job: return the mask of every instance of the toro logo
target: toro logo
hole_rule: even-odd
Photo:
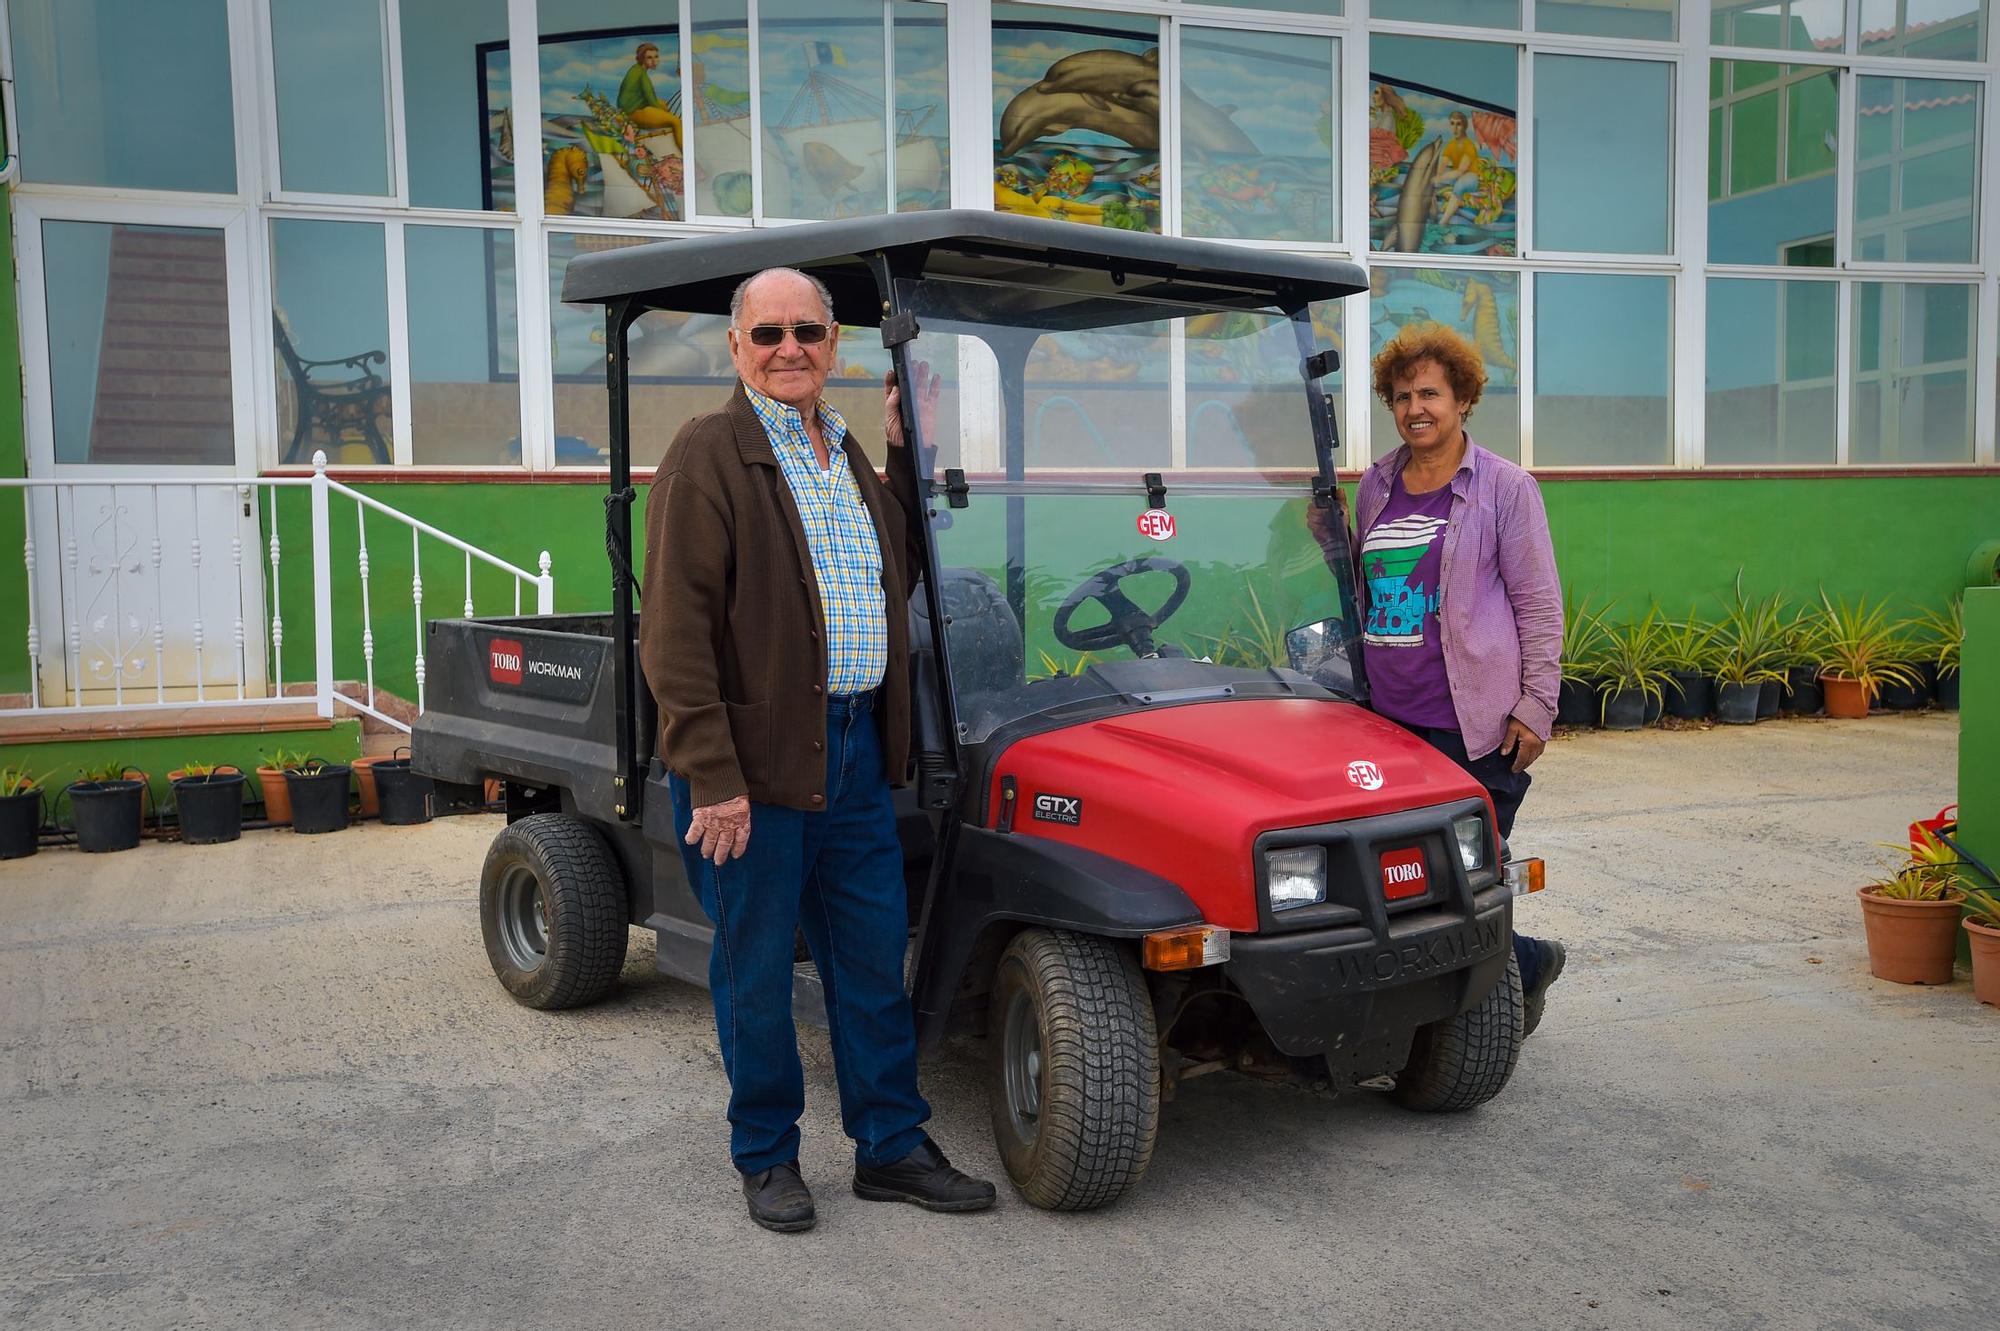
[[[1136,526],[1139,533],[1155,541],[1163,542],[1174,537],[1177,531],[1177,523],[1173,516],[1165,509],[1149,509],[1138,516]]]
[[[1383,776],[1378,766],[1371,761],[1357,760],[1349,764],[1346,770],[1347,779],[1353,784],[1361,789],[1371,791],[1379,789],[1385,784]]]
[[[1428,890],[1428,876],[1427,867],[1421,848],[1410,848],[1383,852],[1380,858],[1384,897],[1388,900],[1398,900],[1422,895]]]
[[[515,640],[493,639],[489,647],[489,674],[493,683],[519,685],[523,682],[523,648],[521,643]]]
[[[1037,793],[1032,803],[1032,816],[1035,820],[1079,827],[1081,816],[1081,798],[1051,794]]]

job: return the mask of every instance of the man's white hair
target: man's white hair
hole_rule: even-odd
[[[787,274],[803,279],[812,286],[822,306],[827,322],[832,323],[834,319],[832,298],[829,290],[820,280],[810,274],[788,267],[775,267],[763,270],[745,279],[733,291],[730,303],[730,322],[733,327],[741,327],[740,318],[749,288],[757,281],[774,274]]]

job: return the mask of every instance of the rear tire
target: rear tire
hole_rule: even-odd
[[[989,1089],[996,1142],[1010,1178],[1028,1202],[1045,1209],[1076,1211],[1108,1205],[1143,1178],[1155,1144],[1159,1113],[1159,1077],[1155,1018],[1145,980],[1129,948],[1104,938],[1033,927],[1016,936],[1001,957],[991,998]]]
[[[1405,1107],[1423,1112],[1460,1112],[1488,1102],[1504,1088],[1516,1066],[1525,1031],[1524,1005],[1518,965],[1510,951],[1502,978],[1478,1005],[1454,1016],[1417,1029],[1408,1062],[1397,1077],[1393,1096]]]
[[[482,931],[489,960],[502,985],[524,1006],[546,1010],[578,1007],[598,1000],[613,988],[623,967],[628,937],[626,893],[622,871],[602,837],[585,822],[564,814],[539,814],[509,824],[494,839],[482,869],[480,899]]]

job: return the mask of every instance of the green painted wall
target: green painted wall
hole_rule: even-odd
[[[152,792],[148,821],[153,807],[171,807],[171,789],[166,774],[190,763],[230,764],[250,775],[245,798],[256,799],[257,785],[254,770],[264,755],[282,748],[302,750],[330,762],[349,763],[361,753],[360,728],[356,719],[336,720],[331,729],[273,731],[251,734],[176,736],[51,741],[6,745],[0,752],[0,763],[25,767],[50,792],[59,791],[87,768],[116,762],[147,773]],[[69,821],[66,801],[57,811],[63,824]]]

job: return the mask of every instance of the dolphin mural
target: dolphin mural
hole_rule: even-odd
[[[1050,65],[1041,80],[1016,94],[1002,111],[998,133],[1000,157],[1012,156],[1037,140],[1073,129],[1088,129],[1122,141],[1139,150],[1157,150],[1160,145],[1160,92],[1158,49],[1139,55],[1108,49],[1087,50],[1064,57]],[[1181,103],[1182,148],[1205,154],[1224,153],[1257,154],[1258,148],[1224,111],[1183,89]]]
[[[1425,227],[1431,211],[1440,165],[1442,140],[1434,138],[1420,149],[1411,160],[1398,199],[1393,230],[1378,247],[1382,250],[1415,253],[1421,249]]]

